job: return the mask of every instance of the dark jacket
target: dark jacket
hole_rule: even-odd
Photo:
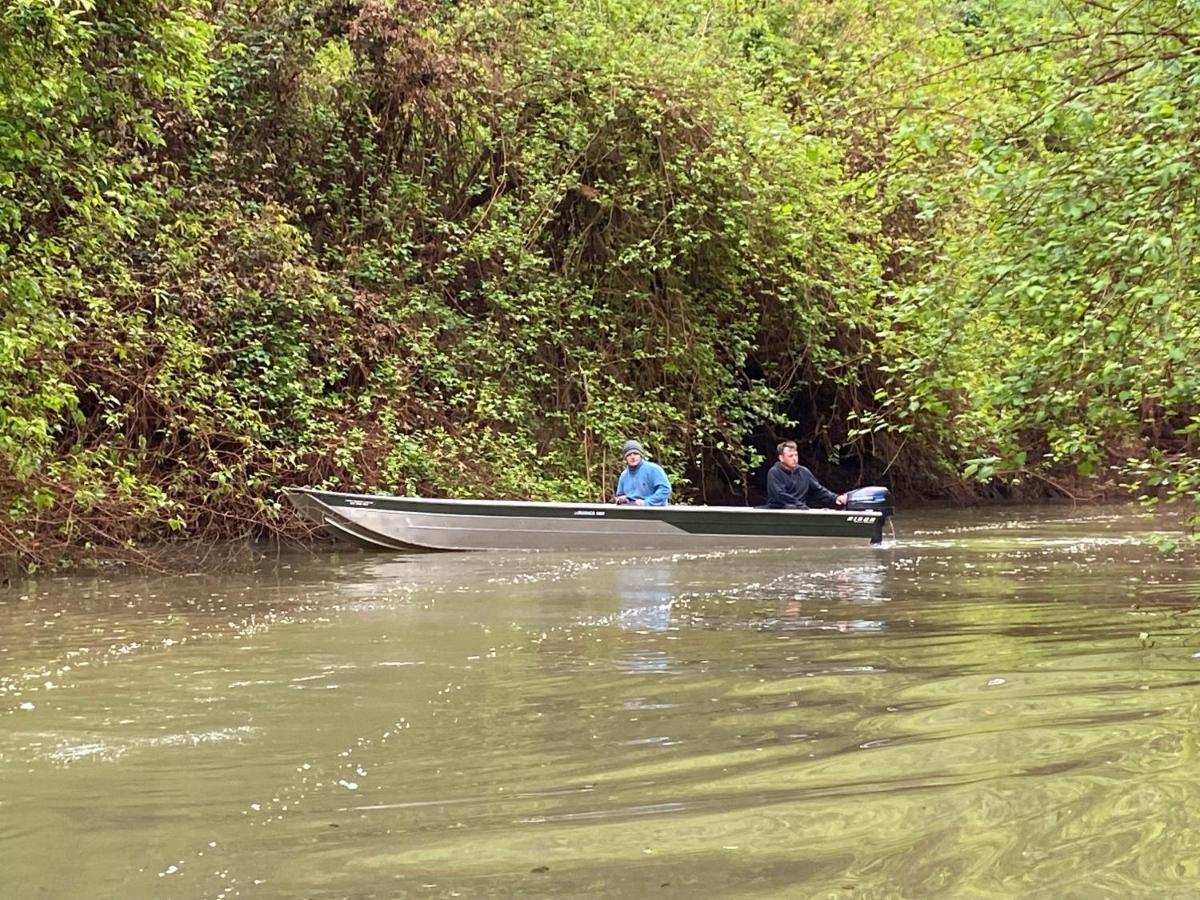
[[[778,509],[807,509],[810,503],[820,506],[833,507],[837,498],[835,494],[821,485],[807,468],[799,466],[790,471],[778,462],[768,471],[767,482],[767,507]]]

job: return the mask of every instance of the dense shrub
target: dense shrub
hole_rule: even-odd
[[[763,451],[781,434],[803,438],[810,462],[842,482],[880,479],[925,496],[985,490],[1095,494],[1120,484],[1177,498],[1196,495],[1197,210],[1194,3],[1154,0],[1120,16],[1097,3],[1064,13],[1029,4],[928,7],[800,0],[754,9],[639,0],[448,3],[435,0],[154,0],[13,0],[0,16],[0,555],[33,563],[175,537],[215,538],[296,528],[277,503],[282,485],[536,498],[601,498],[616,478],[615,448],[628,435],[644,439],[691,499],[743,497]]]

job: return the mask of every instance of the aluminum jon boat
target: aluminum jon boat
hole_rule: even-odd
[[[884,525],[893,511],[885,488],[865,488],[851,493],[847,509],[780,510],[740,507],[667,505],[662,507],[620,506],[610,504],[442,499],[351,494],[290,487],[285,494],[302,516],[336,537],[370,549],[444,551],[475,550],[617,551],[795,547],[816,540],[865,539],[874,544],[881,542]]]

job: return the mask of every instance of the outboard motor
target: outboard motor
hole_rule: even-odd
[[[882,512],[887,516],[894,515],[894,510],[889,491],[886,487],[876,486],[868,486],[847,492],[845,509],[849,511],[857,511],[874,510]]]

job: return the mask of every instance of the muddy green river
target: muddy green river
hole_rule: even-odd
[[[287,554],[222,574],[45,578],[0,587],[0,894],[2,898],[781,897],[1200,897],[1200,570],[1154,550],[1149,535],[1173,524],[1130,508],[1002,510],[901,514],[894,538],[878,548],[615,556]]]

